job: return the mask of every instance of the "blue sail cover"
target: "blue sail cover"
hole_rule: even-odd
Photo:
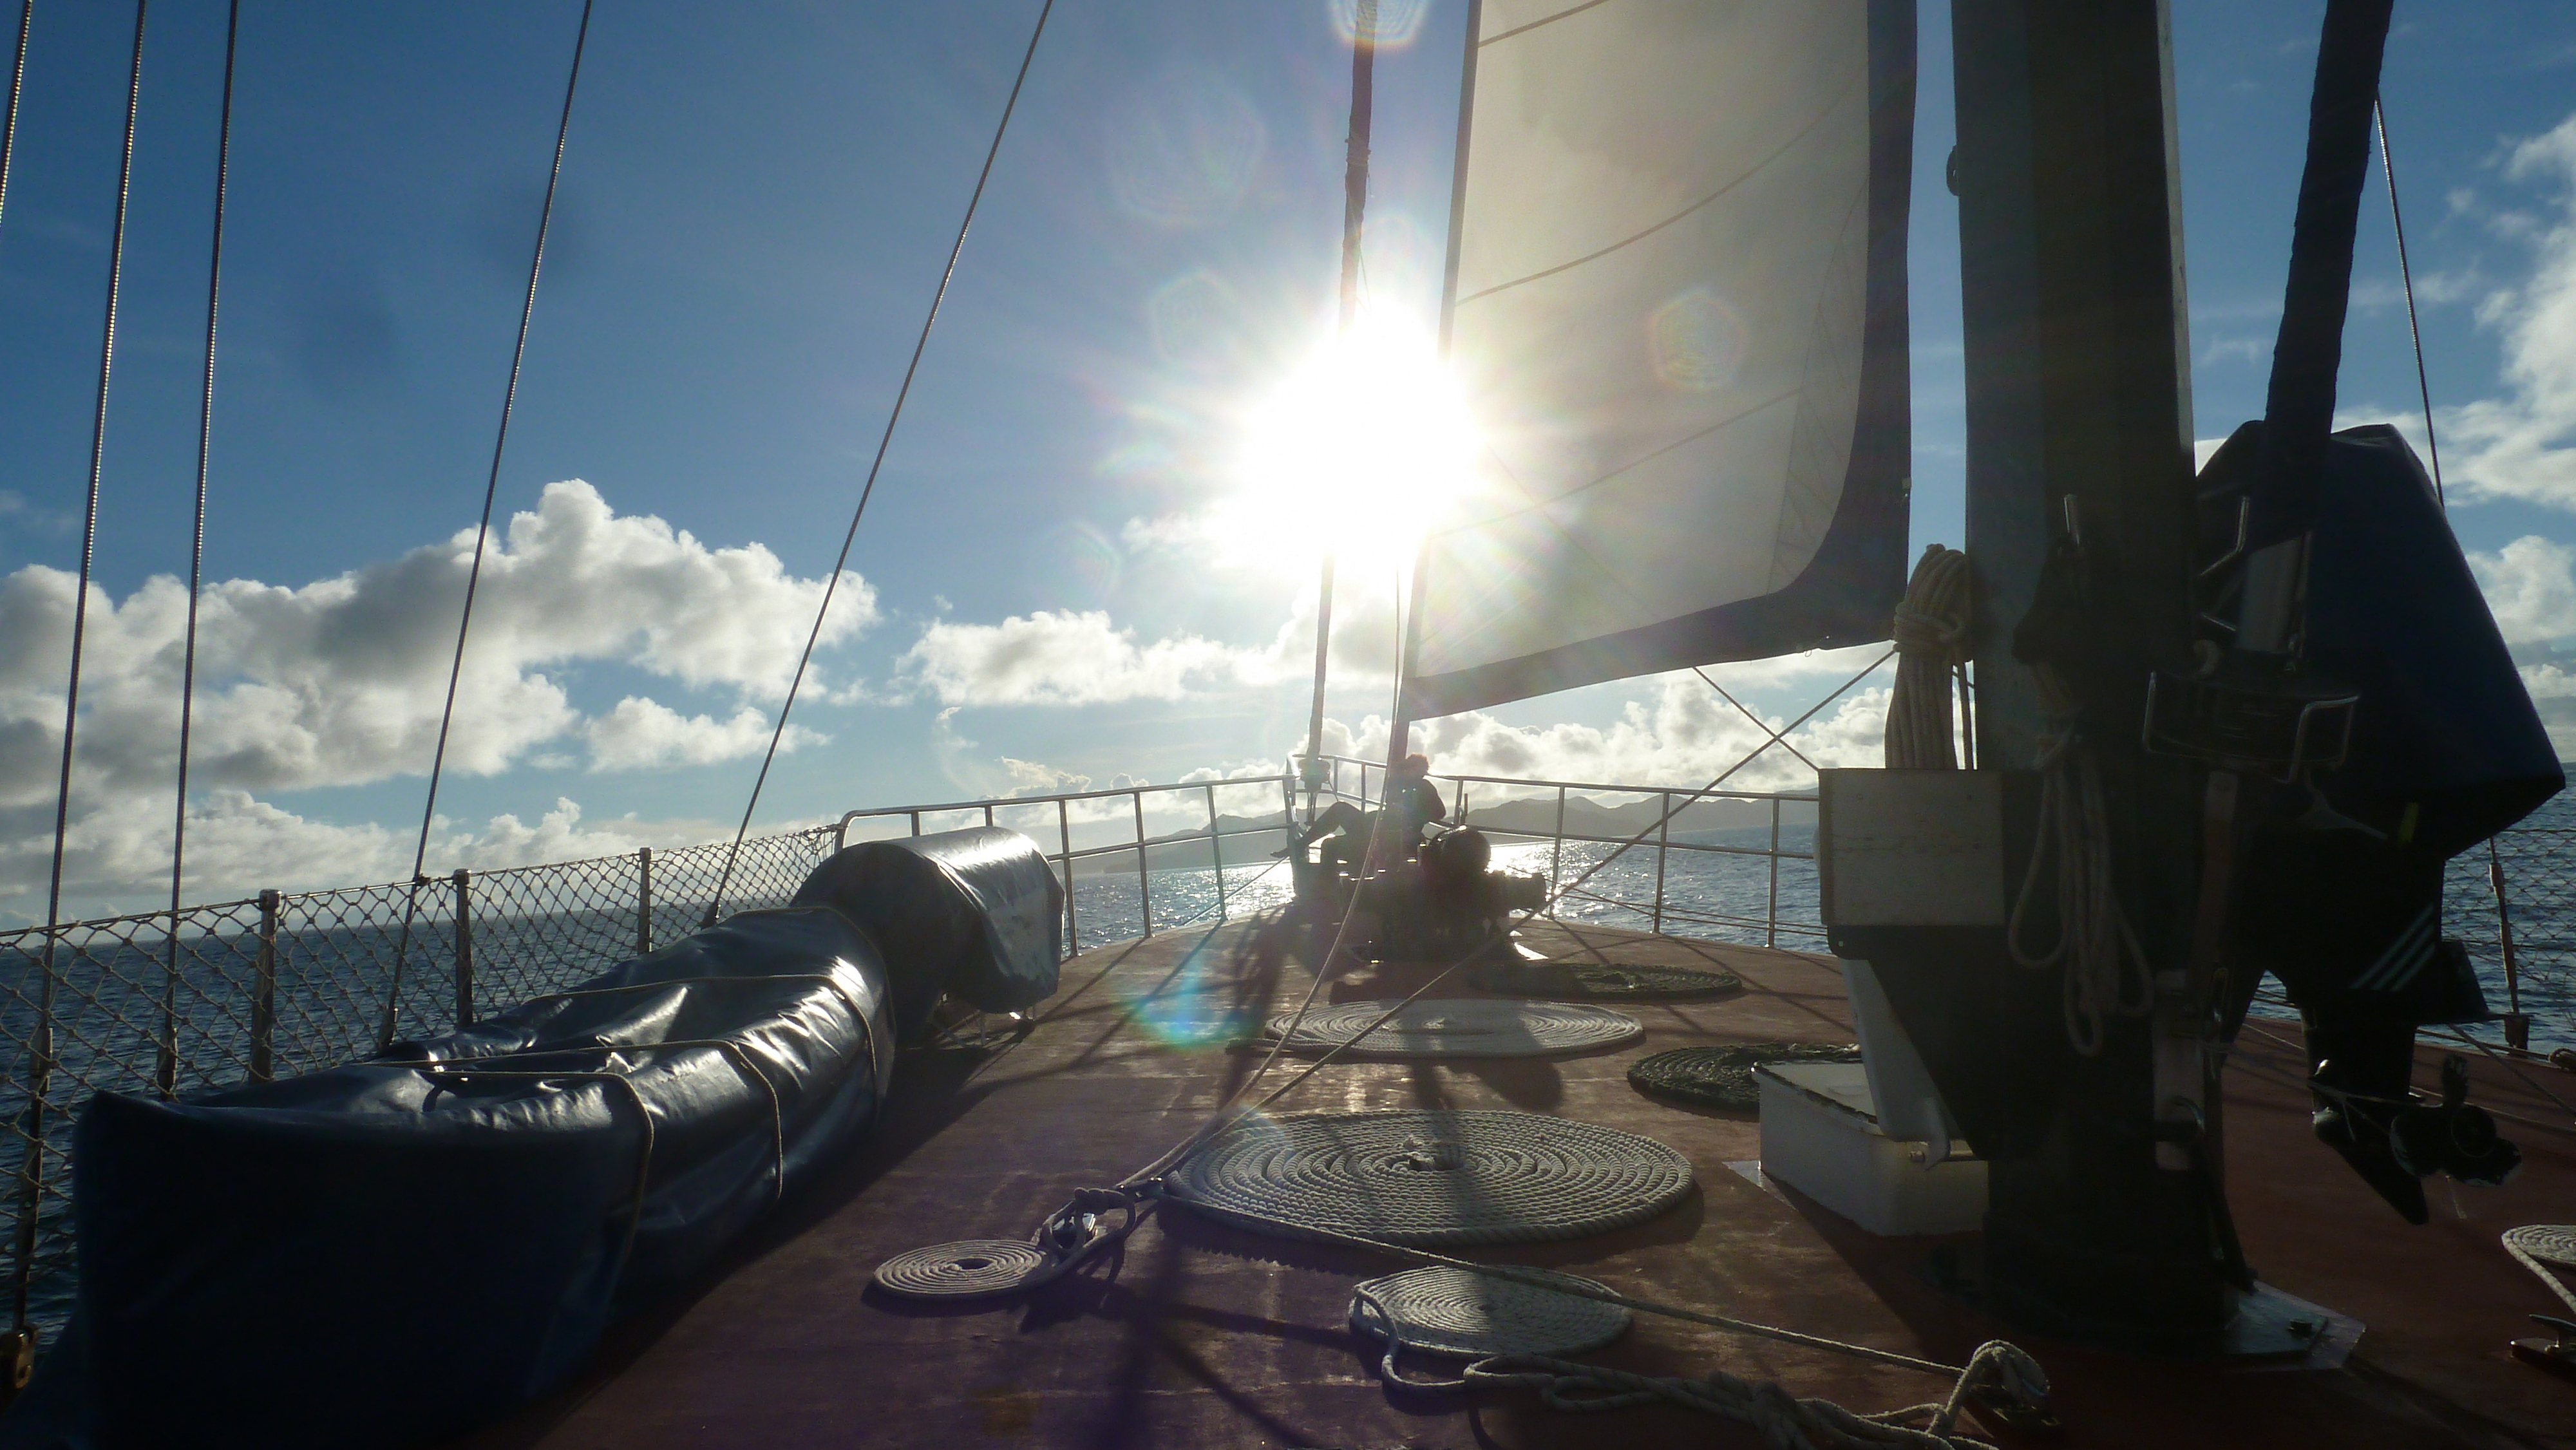
[[[1450,284],[1449,351],[1483,444],[1478,487],[1458,517],[1427,539],[1406,704],[1417,718],[1643,673],[1885,639],[1904,581],[1910,454],[1906,247],[1915,57],[1911,0],[1617,0],[1485,0],[1469,78]]]

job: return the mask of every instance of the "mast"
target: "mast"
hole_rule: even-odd
[[[1340,262],[1337,335],[1346,339],[1354,326],[1359,299],[1359,275],[1367,192],[1373,93],[1373,64],[1379,0],[1355,0],[1352,71],[1345,174],[1345,219]],[[1308,817],[1312,818],[1321,781],[1321,736],[1324,720],[1336,554],[1328,545],[1321,562],[1317,611],[1314,682],[1304,770],[1308,794]]]
[[[2059,6],[2040,0],[1957,0],[1953,12],[1968,429],[1967,538],[1984,616],[1976,644],[1977,758],[1992,769],[2027,767],[2050,734],[2078,728],[2098,761],[2112,832],[2113,887],[2163,996],[2183,980],[2198,878],[2203,769],[2142,751],[2137,731],[2149,672],[2188,658],[2193,464],[2168,14],[2161,0]],[[2030,1146],[1992,1160],[1983,1271],[1992,1306],[2010,1320],[2136,1345],[2207,1342],[2233,1310],[2224,1204],[2217,1186],[2218,1096],[2203,1094],[2201,1129],[2186,1151],[2208,1171],[2178,1170],[2180,1134],[2155,1141],[2177,1043],[2163,1022],[2115,1021],[2098,1056],[2068,1055],[2062,1085]],[[2103,620],[2080,721],[2052,720],[2013,645],[2052,548],[2076,541]],[[2028,851],[2027,825],[2009,827],[2008,852]]]

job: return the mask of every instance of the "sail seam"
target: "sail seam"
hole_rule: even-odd
[[[1586,255],[1461,297],[1454,305],[1459,306],[1591,263],[1643,240],[1699,212],[1763,172],[1807,138],[1840,108],[1841,103],[1857,83],[1863,71],[1854,69],[1830,99],[1775,149],[1712,193],[1676,213],[1628,237]]]
[[[1606,4],[1609,0],[1583,0],[1583,2],[1566,9],[1478,41],[1479,48],[1495,44],[1552,24],[1576,14]]]
[[[1798,396],[1801,389],[1791,388],[1657,448],[1588,481],[1520,508],[1484,516],[1434,533],[1430,537],[1443,537],[1470,529],[1479,529],[1550,506],[1594,489],[1670,453]]]

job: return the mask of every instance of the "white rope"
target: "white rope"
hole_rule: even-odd
[[[2036,765],[2042,776],[2039,822],[2028,866],[2007,922],[2007,947],[2016,962],[2029,969],[2062,968],[2063,1012],[2070,1043],[2084,1056],[2101,1053],[2107,1016],[2143,1016],[2153,1005],[2153,985],[2147,960],[2119,905],[2110,852],[2110,824],[2097,764],[2078,727],[2079,708],[2048,666],[2033,666],[2041,700],[2054,730],[2041,737]],[[2058,938],[2045,952],[2024,944],[2026,918],[2042,873],[2054,856]]]

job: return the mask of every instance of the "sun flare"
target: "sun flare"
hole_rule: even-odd
[[[1318,556],[1329,543],[1343,562],[1361,569],[1408,563],[1419,540],[1466,491],[1472,482],[1473,432],[1461,393],[1426,330],[1404,319],[1365,312],[1349,331],[1320,346],[1252,414],[1241,471],[1240,527],[1257,535],[1244,543]]]

